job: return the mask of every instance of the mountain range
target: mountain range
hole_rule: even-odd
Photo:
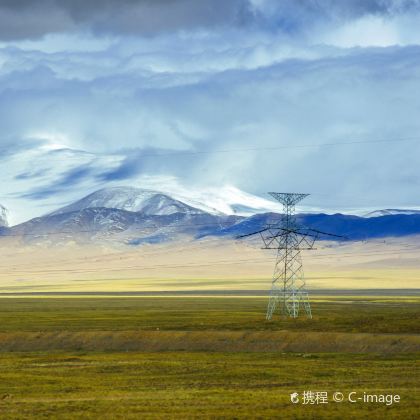
[[[130,187],[113,187],[99,190],[77,201],[41,217],[36,218],[12,227],[7,227],[7,210],[0,206],[0,235],[13,237],[24,243],[44,243],[51,244],[75,242],[80,243],[100,243],[105,242],[132,245],[140,245],[146,243],[156,243],[184,239],[192,240],[207,237],[232,238],[263,229],[266,225],[280,222],[281,214],[273,212],[264,212],[247,216],[235,214],[229,215],[204,205],[197,207],[159,191]],[[343,236],[351,240],[420,234],[420,212],[388,209],[368,214],[364,217],[340,214],[298,214],[298,222],[305,226]],[[246,210],[251,211],[253,206],[248,206]]]

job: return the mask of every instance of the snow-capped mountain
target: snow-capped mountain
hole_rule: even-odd
[[[279,203],[244,192],[232,186],[226,186],[219,188],[196,189],[183,187],[175,182],[162,182],[163,187],[157,189],[155,183],[145,179],[146,188],[119,186],[100,189],[77,201],[48,214],[60,214],[88,208],[104,207],[158,215],[171,214],[179,212],[191,214],[201,212],[216,215],[236,215],[247,216],[257,213],[262,213],[271,211],[280,212],[282,207]]]
[[[200,190],[192,188],[188,189],[175,183],[154,184],[145,182],[146,186],[156,188],[142,188],[119,186],[100,189],[78,200],[44,216],[35,218],[10,228],[2,227],[0,235],[10,235],[25,244],[45,244],[90,243],[99,244],[103,242],[130,245],[136,245],[176,240],[192,240],[208,236],[224,238],[231,238],[263,229],[267,224],[276,223],[280,218],[281,204],[246,193],[232,186]],[[301,210],[298,219],[302,225],[344,236],[351,239],[361,239],[393,236],[416,235],[420,234],[420,211],[411,209],[402,210],[394,209],[386,209],[368,213],[363,217],[345,214],[305,213]],[[7,226],[7,210],[0,206],[0,225]]]
[[[91,208],[103,208],[123,210],[131,212],[140,212],[145,215],[169,215],[177,213],[190,214],[200,214],[205,213],[201,210],[193,207],[158,191],[132,187],[113,187],[99,190],[67,206],[61,208],[49,214],[56,215],[78,211]]]
[[[420,210],[414,209],[383,209],[381,210],[377,210],[369,212],[363,215],[363,216],[368,218],[373,217],[377,217],[395,215],[409,215],[420,214]]]
[[[4,206],[0,205],[0,227],[4,227],[8,226],[8,211]]]

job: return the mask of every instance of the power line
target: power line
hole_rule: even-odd
[[[86,269],[57,269],[35,270],[19,270],[18,273],[42,274],[67,272],[74,273],[89,273],[93,272],[97,273],[110,272],[116,272],[136,270],[140,271],[153,270],[165,268],[182,268],[209,267],[219,265],[235,265],[249,263],[267,262],[267,258],[255,258],[251,259],[247,258],[248,259],[230,260],[216,260],[206,263],[171,264],[159,264],[151,266],[131,266],[120,268],[106,268],[102,269],[98,268]],[[398,258],[398,254],[412,253],[416,250],[411,250],[403,249],[401,250],[397,250],[382,252],[362,253],[361,256],[373,256],[394,255]],[[354,257],[356,253],[347,253],[345,254],[328,254],[313,256],[312,259],[326,259],[324,258],[334,256],[337,258],[345,258]],[[0,267],[3,269],[9,267]],[[94,279],[98,281],[102,279]]]
[[[343,253],[332,253],[313,256],[310,259],[324,259],[328,257],[345,258],[360,254],[370,256],[376,256],[389,255],[403,253],[409,253],[417,251],[419,248],[413,244],[397,243],[396,245],[404,246],[404,248],[399,248],[387,251],[378,251],[374,250],[370,252],[362,251],[363,250]],[[172,254],[177,254],[183,251],[193,251],[197,248],[210,242],[219,242],[219,239],[212,239],[214,240],[209,240],[204,244],[196,244],[189,247],[185,246],[180,249],[178,247]],[[168,253],[165,249],[159,252],[145,253],[141,254],[145,258],[156,256],[161,256],[163,252],[166,255],[171,255],[171,252]],[[233,261],[236,265],[236,261],[240,263],[247,262],[253,262],[266,261],[266,258],[247,258]],[[122,255],[116,252],[115,253],[101,254],[101,258],[114,256],[120,260]],[[209,265],[216,265],[220,262],[228,262],[232,260],[213,260]],[[80,257],[76,259],[72,259],[72,261],[79,261],[89,258],[87,257]],[[321,250],[328,250],[332,247],[324,247],[316,249]],[[192,264],[184,264],[183,267],[190,267]],[[137,269],[137,266],[132,266],[128,269]],[[123,268],[121,269],[116,269],[113,271],[120,271],[127,268]],[[92,269],[88,271],[99,271],[96,269]],[[56,264],[62,261],[55,260]],[[374,245],[380,245],[382,244],[374,243]],[[125,259],[131,258],[128,255]],[[0,268],[7,268],[7,265]],[[67,271],[69,270],[63,269],[62,271]],[[410,246],[413,248],[406,248]],[[59,270],[55,269],[54,272]],[[162,268],[162,265],[158,266]],[[35,272],[32,269],[31,272]],[[41,271],[45,273],[45,270]],[[144,269],[145,267],[140,268]]]
[[[172,227],[176,228],[181,227],[195,227],[200,225],[200,224],[184,224],[173,226],[169,225],[161,227],[155,226],[147,228],[131,228],[121,231],[104,233],[101,235],[106,235],[110,233],[109,237],[120,234],[127,234],[136,231],[140,234],[155,233],[165,234],[168,239],[175,239],[174,235],[171,236],[170,232],[161,232],[160,229],[167,229]],[[207,235],[200,238],[194,238],[194,244],[177,249],[176,252],[197,248],[210,243],[218,243],[222,240],[229,240],[233,243],[240,243],[229,235],[214,237],[214,235]],[[80,233],[97,233],[100,237],[102,232],[97,232],[97,230],[91,229],[73,232],[69,231],[55,232],[45,232],[41,234],[36,233],[16,234],[0,234],[0,239],[2,238],[13,237],[22,238],[27,236],[40,238],[52,235],[76,235]],[[371,238],[369,239],[358,239],[342,241],[334,241],[336,242],[353,244],[359,242],[366,244],[379,246],[385,244],[389,246],[396,245],[409,247],[414,245],[406,242],[397,242],[391,243],[386,241],[386,239],[376,238]],[[206,226],[211,225],[216,226],[220,226],[220,223],[201,224],[201,226]],[[146,255],[158,255],[161,253],[157,252],[155,253],[149,253]],[[234,225],[224,227],[226,228],[234,227]],[[332,247],[325,247],[322,249],[329,249]],[[130,238],[133,239],[143,239],[141,238]],[[148,239],[147,235],[144,239]],[[247,246],[245,241],[245,246]],[[314,256],[313,258],[318,258]]]
[[[190,156],[208,154],[248,152],[263,151],[271,152],[272,151],[292,149],[311,148],[325,147],[369,144],[382,143],[396,143],[413,141],[414,142],[420,141],[420,136],[414,136],[412,137],[407,137],[388,139],[360,140],[351,140],[340,142],[329,142],[325,143],[285,145],[281,146],[262,147],[258,146],[252,147],[225,149],[203,150],[190,151],[184,150],[179,150],[152,153],[148,152],[141,154],[141,157],[155,157],[178,156]],[[99,154],[101,155],[92,154],[91,159],[97,159],[98,156],[105,156],[109,158],[113,158],[113,155],[109,155]],[[81,159],[77,156],[68,156],[63,159]],[[122,159],[126,156],[120,154]],[[68,151],[73,149],[62,149]]]

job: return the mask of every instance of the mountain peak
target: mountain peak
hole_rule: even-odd
[[[100,189],[77,201],[71,204],[54,211],[49,215],[55,215],[78,211],[89,208],[109,208],[129,211],[134,212],[140,212],[147,215],[168,215],[176,213],[195,214],[203,214],[203,211],[189,205],[159,191],[134,187],[124,187],[120,186]]]

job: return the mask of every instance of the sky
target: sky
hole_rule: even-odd
[[[198,194],[241,190],[264,198],[267,191],[311,193],[306,202],[309,207],[331,210],[420,207],[420,0],[95,0],[0,0],[0,203],[8,208],[12,225],[46,213],[104,187],[122,185]]]

